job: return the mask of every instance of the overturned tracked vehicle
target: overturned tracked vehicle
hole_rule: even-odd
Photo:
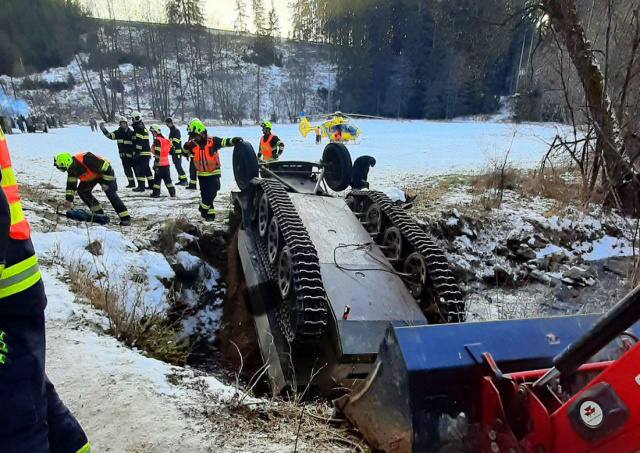
[[[239,256],[260,351],[272,390],[276,393],[311,386],[324,395],[348,386],[354,380],[363,379],[370,373],[388,326],[409,326],[465,321],[465,306],[461,292],[443,253],[432,238],[399,206],[395,205],[384,193],[367,190],[352,190],[343,197],[334,194],[348,189],[352,178],[352,160],[345,145],[332,143],[325,147],[321,162],[275,161],[260,164],[250,144],[242,143],[234,148],[233,163],[235,177],[240,191],[233,194],[234,212],[232,228],[237,228],[237,242],[229,254]]]

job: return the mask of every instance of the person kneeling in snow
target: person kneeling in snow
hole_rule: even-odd
[[[176,190],[171,179],[169,157],[172,153],[173,146],[171,141],[164,137],[160,125],[152,125],[150,128],[151,133],[153,134],[154,140],[151,150],[154,159],[154,163],[153,167],[155,172],[153,187],[152,198],[157,198],[160,196],[161,184],[163,180],[171,197],[176,197]]]
[[[130,226],[131,219],[126,207],[117,194],[117,184],[113,169],[109,161],[88,152],[73,155],[69,153],[62,153],[55,156],[54,165],[57,169],[68,173],[65,198],[68,205],[72,204],[76,191],[85,204],[89,207],[93,214],[105,214],[99,202],[91,193],[96,184],[100,184],[107,197],[118,215],[122,226]]]

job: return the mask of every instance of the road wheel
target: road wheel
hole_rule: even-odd
[[[348,188],[351,182],[352,168],[352,163],[350,154],[348,150],[343,144],[335,143],[330,143],[325,147],[322,158],[322,162],[325,167],[325,179],[329,187],[334,191],[339,192]]]

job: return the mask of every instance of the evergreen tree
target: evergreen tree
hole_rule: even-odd
[[[234,30],[240,32],[247,32],[248,28],[248,16],[246,12],[246,6],[244,0],[236,0],[235,13],[236,11],[236,18],[234,22]]]
[[[267,27],[263,0],[252,0],[252,8],[254,16],[254,21],[255,33],[258,35],[266,35]]]
[[[40,71],[51,67],[67,65],[80,46],[79,36],[87,30],[86,14],[75,0],[32,0],[28,2],[21,0],[2,0],[0,8],[0,74],[4,74],[20,76],[33,71]]]
[[[190,26],[202,26],[204,23],[204,15],[202,9],[201,0],[167,0],[166,5],[167,23]]]
[[[272,0],[271,4],[271,8],[268,14],[268,18],[267,32],[268,36],[274,39],[280,36],[280,27],[278,15],[274,5],[273,0]]]

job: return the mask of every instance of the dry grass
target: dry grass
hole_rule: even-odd
[[[54,203],[58,200],[52,192],[56,187],[47,183],[36,185],[24,184],[20,184],[20,190],[21,198],[37,204],[50,204]]]
[[[188,355],[188,351],[184,345],[176,343],[176,330],[168,324],[165,317],[161,314],[149,308],[144,302],[144,282],[120,281],[110,278],[107,274],[97,278],[78,260],[68,266],[71,290],[92,305],[105,313],[109,322],[111,334],[131,347],[136,347],[146,352],[151,356],[174,364],[185,365]]]
[[[585,201],[582,195],[582,187],[577,178],[573,178],[570,170],[566,168],[541,171],[535,170],[521,170],[506,165],[504,169],[499,166],[492,166],[489,170],[477,176],[472,179],[472,189],[479,197],[479,202],[483,208],[488,210],[500,206],[503,190],[511,190],[529,197],[542,197],[556,201],[556,208],[559,213],[569,205],[580,206],[584,205]]]
[[[188,233],[197,236],[201,235],[196,228],[191,224],[187,218],[181,217],[168,220],[164,222],[158,236],[157,244],[160,249],[168,253],[174,253],[176,244],[178,242],[177,237],[182,233]]]
[[[462,174],[455,174],[438,177],[430,184],[421,185],[407,190],[410,193],[416,195],[421,204],[431,205],[438,202],[448,193],[456,188],[469,186],[473,178],[470,176]]]

